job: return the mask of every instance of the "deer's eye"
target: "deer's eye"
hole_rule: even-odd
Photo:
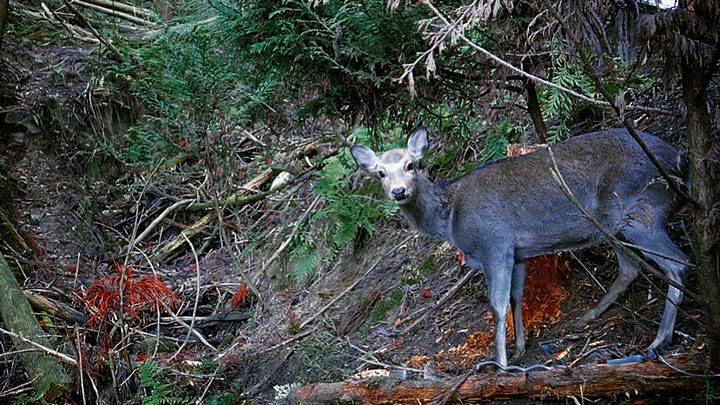
[[[386,172],[384,170],[380,170],[379,169],[378,174],[380,178],[385,178],[386,176]]]
[[[414,166],[413,162],[409,162],[406,167],[406,171],[412,171],[414,170]]]

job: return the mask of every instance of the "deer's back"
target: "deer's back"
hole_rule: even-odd
[[[529,257],[557,250],[563,250],[594,243],[600,238],[599,232],[569,201],[551,175],[552,162],[546,148],[531,153],[487,164],[445,186],[449,197],[453,240],[460,249],[466,250],[503,241],[514,244],[522,256]],[[581,135],[551,146],[562,177],[583,207],[610,229],[616,231],[634,215],[648,215],[650,220],[663,221],[673,199],[672,191],[667,189],[657,170],[627,131],[618,129]],[[672,173],[682,178],[685,170],[685,161],[673,146],[647,133],[640,134],[660,161]]]

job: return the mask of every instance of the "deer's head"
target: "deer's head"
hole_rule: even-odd
[[[417,167],[417,161],[424,157],[428,150],[427,130],[423,127],[419,127],[409,136],[406,149],[394,149],[377,156],[375,152],[365,146],[353,146],[351,151],[360,168],[376,175],[380,178],[383,189],[387,197],[399,205],[405,204],[411,201],[416,197],[418,177]]]

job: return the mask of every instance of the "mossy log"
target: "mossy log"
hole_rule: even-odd
[[[472,375],[452,393],[446,404],[463,404],[512,399],[527,398],[539,400],[571,397],[587,397],[641,396],[655,394],[693,395],[701,390],[706,381],[702,378],[680,374],[658,360],[637,363],[618,365],[598,364],[582,366],[567,370],[533,371],[526,373],[488,373]],[[427,404],[453,390],[454,381],[430,380],[400,380],[387,378],[333,383],[323,383],[297,387],[290,391],[289,402],[295,404]],[[707,366],[688,355],[668,356],[667,360],[677,367],[692,373],[703,374]]]
[[[7,242],[17,251],[24,256],[28,257],[32,260],[37,261],[38,257],[34,250],[29,247],[6,214],[0,208],[0,238],[3,238]]]
[[[89,319],[88,315],[73,308],[63,303],[41,295],[36,294],[30,291],[24,290],[23,293],[31,305],[37,309],[41,310],[66,321],[71,324],[76,323],[80,325],[85,325]]]
[[[50,347],[50,344],[38,322],[23,292],[2,255],[0,255],[0,307],[0,316],[4,322],[7,329],[14,333],[45,347]],[[16,349],[21,350],[29,349],[30,351],[19,354],[21,362],[33,385],[46,401],[50,403],[67,403],[71,389],[71,380],[55,357],[42,351],[38,351],[36,347],[20,339],[13,337],[13,343]]]

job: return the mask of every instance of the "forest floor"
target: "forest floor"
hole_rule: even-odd
[[[453,248],[412,232],[398,214],[371,235],[360,234],[350,248],[299,286],[286,280],[287,262],[279,261],[268,267],[266,277],[257,277],[261,298],[249,294],[231,303],[243,285],[226,244],[214,242],[196,258],[191,249],[149,265],[139,253],[122,251],[129,238],[145,229],[171,202],[132,183],[143,176],[88,143],[97,132],[116,138],[142,113],[130,96],[119,91],[99,105],[101,87],[88,86],[101,78],[105,62],[76,46],[37,40],[33,43],[10,37],[2,48],[2,127],[0,157],[7,192],[1,204],[38,258],[29,261],[5,244],[0,249],[22,273],[22,287],[87,312],[85,296],[95,280],[108,280],[126,260],[142,274],[157,274],[179,299],[177,314],[184,322],[162,314],[125,320],[125,332],[115,327],[104,337],[98,328],[71,324],[40,312],[49,333],[59,343],[75,328],[82,330],[84,350],[100,397],[104,403],[137,403],[153,388],[142,385],[137,375],[142,360],[154,358],[175,390],[205,402],[268,403],[283,396],[294,385],[388,374],[410,379],[460,374],[493,355],[493,328],[482,275],[476,276],[456,295],[411,331],[401,332],[427,310],[469,270],[460,263]],[[642,353],[652,340],[664,306],[663,294],[640,276],[616,304],[588,327],[578,330],[573,323],[603,295],[600,285],[608,286],[615,276],[617,263],[611,249],[602,246],[535,262],[526,282],[527,352],[513,364],[584,365]],[[310,183],[301,183],[283,198],[300,200],[299,210],[288,210],[282,201],[262,200],[241,214],[227,218],[233,241],[243,241],[243,230],[256,223],[256,232],[267,235],[267,243],[238,258],[240,265],[254,279],[259,264],[274,254],[284,236],[314,199]],[[703,353],[702,331],[697,321],[700,311],[697,303],[687,299],[678,317],[675,340],[668,352]],[[0,360],[0,402],[16,400],[29,391],[28,378],[10,355]],[[165,242],[205,214],[185,211],[164,223],[162,233],[137,248],[150,256]],[[671,224],[676,238],[685,252],[689,251],[682,214]],[[103,360],[109,350],[128,361],[112,366]],[[599,401],[637,403],[634,395]],[[153,336],[158,329],[167,339],[163,348]],[[665,402],[668,397],[650,397],[639,403]],[[162,189],[164,178],[159,176],[147,182]],[[0,336],[4,353],[11,345],[9,337]],[[195,322],[198,335],[188,333],[188,322]],[[696,279],[691,272],[687,285],[695,291]],[[283,235],[268,233],[274,226],[283,229]],[[324,306],[345,292],[327,311]],[[113,344],[109,349],[102,343],[108,336]]]

